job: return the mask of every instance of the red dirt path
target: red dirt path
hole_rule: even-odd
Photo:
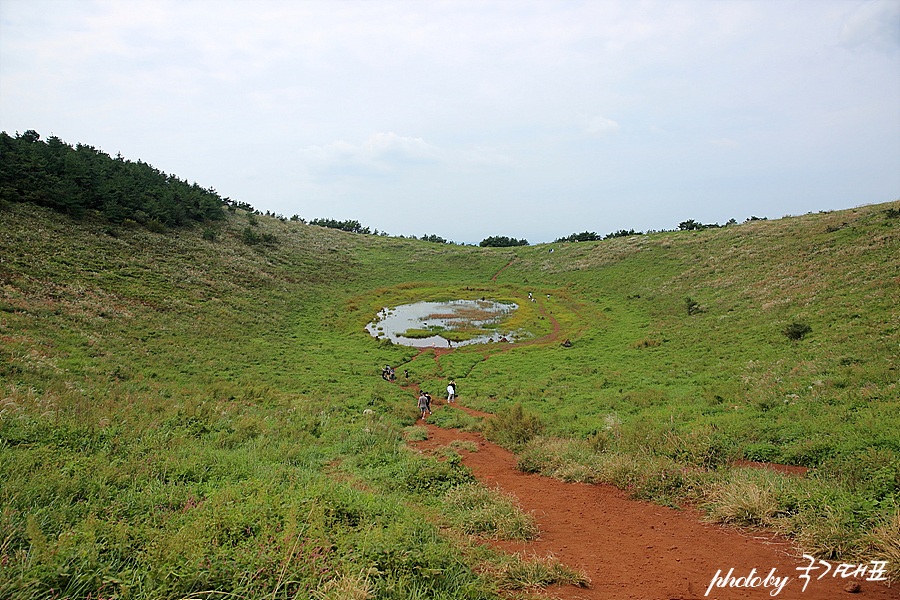
[[[644,502],[628,500],[623,492],[611,486],[568,483],[516,470],[514,455],[484,439],[480,434],[439,428],[428,423],[429,440],[409,444],[425,453],[460,439],[478,443],[478,452],[460,451],[463,462],[479,481],[517,495],[523,509],[536,515],[542,534],[536,542],[495,542],[496,546],[507,551],[543,556],[551,553],[570,567],[583,570],[592,582],[591,588],[555,587],[547,590],[551,597],[567,600],[618,600],[759,599],[772,597],[773,587],[714,587],[706,593],[718,570],[720,578],[733,569],[732,578],[746,577],[755,568],[760,584],[773,568],[775,576],[791,578],[776,599],[833,600],[837,598],[900,599],[900,590],[860,578],[831,577],[839,562],[833,562],[826,577],[815,580],[825,569],[814,570],[804,592],[801,568],[809,564],[789,541],[770,533],[745,533],[700,521],[701,514],[692,510],[679,511]],[[862,590],[854,595],[843,590],[849,581],[858,581]],[[464,409],[473,414],[484,414],[452,404],[441,409]]]

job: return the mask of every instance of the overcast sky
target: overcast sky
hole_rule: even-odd
[[[845,208],[900,199],[900,0],[619,1],[551,2],[380,1],[4,0],[0,2],[0,128],[11,135],[29,129],[138,160],[274,214],[355,220],[394,235],[436,234],[466,244],[501,234],[538,243],[584,231],[671,229],[687,219],[708,223]]]

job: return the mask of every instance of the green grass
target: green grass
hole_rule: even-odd
[[[110,224],[94,213],[77,221],[27,204],[0,204],[0,596],[5,598],[194,597],[213,591],[248,597],[343,596],[490,598],[502,587],[499,566],[483,568],[483,556],[427,518],[446,492],[472,482],[457,457],[425,458],[406,451],[403,435],[417,437],[414,385],[440,398],[452,378],[464,404],[499,416],[492,425],[453,409],[437,411],[433,419],[445,427],[480,428],[519,452],[522,468],[575,481],[611,481],[640,497],[675,505],[687,498],[702,503],[713,520],[778,528],[821,557],[886,557],[896,569],[900,457],[897,349],[900,345],[900,224],[898,202],[694,232],[674,232],[548,247],[475,248],[354,234],[259,216],[253,230],[271,243],[244,244],[247,215],[239,211],[218,222],[160,233]],[[471,345],[441,356],[371,338],[363,328],[382,307],[420,301],[483,297],[521,305],[506,326],[531,332],[530,343]],[[747,474],[727,467],[738,458],[810,466],[813,474],[799,481]],[[811,329],[793,341],[784,332],[795,322]],[[382,366],[395,366],[398,382],[381,380]]]
[[[477,484],[464,484],[451,489],[443,496],[443,517],[453,526],[468,534],[493,537],[498,539],[530,541],[538,537],[539,532],[534,516],[523,511],[515,497],[498,489],[489,489]]]

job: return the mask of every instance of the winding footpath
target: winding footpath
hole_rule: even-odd
[[[810,600],[833,600],[843,598],[900,599],[900,589],[884,587],[883,582],[870,581],[872,564],[864,576],[850,577],[832,576],[840,563],[831,562],[829,572],[819,579],[826,568],[817,562],[810,571],[797,570],[811,564],[790,541],[773,534],[740,531],[703,522],[697,510],[676,510],[627,498],[623,492],[611,486],[563,482],[517,470],[515,455],[485,440],[480,434],[441,428],[427,423],[429,438],[409,445],[424,453],[432,453],[458,439],[477,443],[477,452],[459,450],[463,462],[480,482],[516,495],[525,511],[533,513],[543,534],[534,542],[492,542],[496,547],[509,552],[543,556],[552,554],[570,567],[583,571],[592,581],[590,589],[571,586],[547,589],[550,597],[565,600],[684,600],[708,598],[720,600],[778,598]],[[463,410],[478,417],[490,415],[440,401],[441,410]],[[861,589],[855,593],[845,592],[845,586],[856,581]]]

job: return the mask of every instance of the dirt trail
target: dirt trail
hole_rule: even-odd
[[[583,570],[592,581],[592,588],[558,587],[547,590],[551,596],[563,600],[594,600],[746,599],[779,598],[811,600],[833,600],[837,598],[900,599],[900,590],[869,581],[865,577],[845,578],[831,576],[839,562],[831,563],[831,572],[818,581],[825,568],[809,572],[812,578],[803,592],[804,581],[798,568],[810,565],[790,542],[775,535],[757,532],[745,533],[701,522],[701,515],[693,510],[679,511],[644,502],[628,500],[623,492],[611,486],[567,483],[516,470],[514,455],[474,433],[442,429],[427,423],[430,439],[409,444],[425,453],[460,439],[477,443],[478,452],[460,451],[464,463],[482,483],[516,494],[523,508],[536,516],[542,533],[539,540],[530,543],[496,542],[497,546],[507,551],[543,556],[551,553],[571,567]],[[755,588],[737,580],[742,587],[709,587],[715,576],[726,577],[732,568],[732,578],[746,578],[754,568]],[[773,596],[774,585],[762,585],[773,568],[775,577],[790,577],[780,593]],[[858,581],[862,589],[853,595],[843,590],[850,581]],[[441,410],[463,409],[472,414],[485,415],[456,405],[443,406]]]
[[[500,274],[504,270],[510,266],[514,263],[516,259],[513,259],[504,266],[491,277],[492,282],[493,281],[497,280],[496,279]]]

